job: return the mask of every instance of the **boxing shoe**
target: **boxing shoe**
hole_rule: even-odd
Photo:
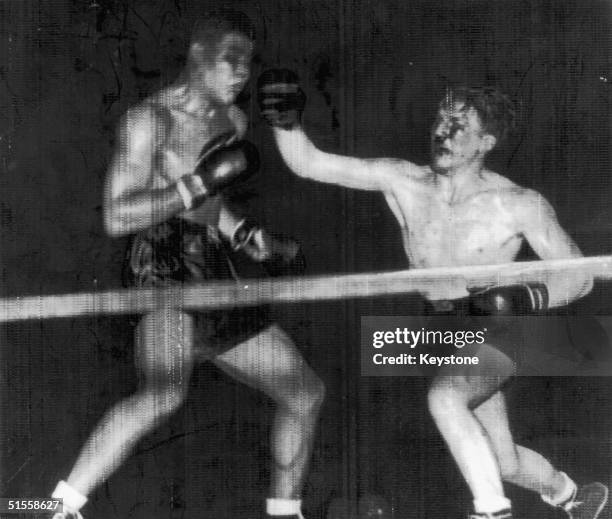
[[[578,487],[572,498],[565,503],[559,506],[567,515],[568,519],[597,519],[606,505],[608,500],[608,488],[600,482],[595,482]]]

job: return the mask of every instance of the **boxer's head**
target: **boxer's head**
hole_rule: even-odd
[[[200,82],[207,96],[211,97],[214,101],[224,104],[232,104],[249,79],[250,66],[254,45],[255,30],[248,17],[241,12],[229,9],[220,9],[209,13],[202,19],[195,23],[190,44],[187,65],[189,76],[193,80]]]
[[[487,153],[507,137],[514,125],[515,109],[508,97],[493,88],[481,87],[459,87],[449,91],[444,99],[440,102],[437,118],[433,126],[431,143],[432,167],[438,172],[447,172],[474,163],[482,162]]]

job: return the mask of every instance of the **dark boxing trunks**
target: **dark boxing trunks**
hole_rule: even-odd
[[[136,234],[128,251],[124,270],[125,284],[136,287],[164,286],[200,282],[208,280],[238,280],[246,262],[231,250],[228,243],[220,238],[215,228],[204,226],[178,218],[174,218]],[[188,313],[195,318],[195,345],[201,357],[210,358],[220,354],[260,332],[271,324],[268,307],[259,306]],[[264,268],[253,262],[248,262],[248,278],[265,276]]]
[[[426,305],[426,315],[430,317],[430,325],[434,325],[440,329],[455,333],[461,331],[470,331],[474,332],[484,331],[485,343],[494,348],[513,361],[516,366],[520,364],[525,336],[520,316],[505,317],[501,318],[486,316],[477,316],[470,313],[469,298],[436,302],[435,308],[432,304]],[[472,356],[479,356],[480,348],[478,344],[457,348],[451,344],[444,353],[448,354]]]
[[[430,302],[426,306],[426,315],[430,317],[430,322],[451,331],[466,330],[478,331],[485,330],[486,344],[501,353],[513,362],[516,375],[560,376],[577,375],[590,364],[597,363],[597,357],[601,358],[602,344],[610,342],[598,321],[590,316],[576,316],[567,314],[567,308],[539,315],[521,316],[481,316],[471,315],[468,298],[456,300],[436,302],[435,308]],[[453,347],[446,352],[461,355],[479,355],[478,344],[460,349]]]

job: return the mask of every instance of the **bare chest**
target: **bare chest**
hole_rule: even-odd
[[[449,202],[433,190],[424,189],[416,196],[412,193],[397,193],[388,200],[400,222],[406,251],[414,267],[425,267],[497,263],[514,259],[522,240],[511,210],[503,204],[498,195],[486,193],[471,196],[461,201]]]
[[[164,187],[175,182],[183,176],[193,171],[201,155],[202,150],[211,140],[220,135],[234,130],[234,125],[226,114],[218,114],[209,118],[198,118],[178,113],[172,115],[169,123],[160,137],[157,153],[157,166],[154,181],[157,187]]]

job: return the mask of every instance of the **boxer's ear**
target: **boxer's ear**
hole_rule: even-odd
[[[497,142],[497,138],[495,136],[488,133],[484,133],[482,136],[481,141],[481,150],[485,153],[490,152],[495,146]]]
[[[201,59],[203,55],[204,51],[204,47],[201,43],[197,42],[192,42],[189,47],[189,54],[190,58],[197,60]]]
[[[197,41],[190,44],[189,51],[189,58],[192,63],[199,65],[203,65],[207,66],[213,63],[215,58],[215,53],[216,49],[214,45],[208,45]]]

